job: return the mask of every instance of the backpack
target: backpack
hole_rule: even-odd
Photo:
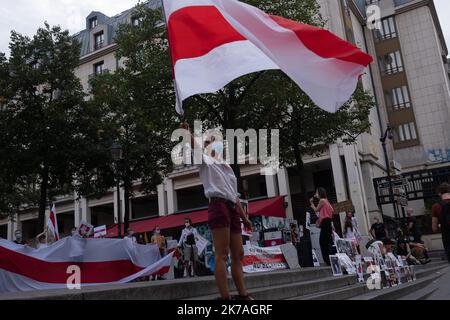
[[[439,218],[439,223],[441,224],[441,228],[443,232],[450,232],[450,203],[448,202],[442,202],[441,205],[441,212]]]

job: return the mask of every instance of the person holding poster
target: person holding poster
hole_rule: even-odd
[[[208,220],[208,224],[212,232],[215,255],[215,266],[214,271],[216,283],[220,293],[220,300],[231,300],[228,284],[226,263],[229,253],[231,257],[231,271],[233,280],[238,291],[239,295],[233,298],[236,300],[255,300],[249,296],[245,285],[243,267],[244,250],[242,237],[241,218],[246,229],[252,230],[252,224],[241,205],[237,188],[237,179],[230,165],[225,161],[226,153],[224,150],[223,142],[218,140],[214,135],[207,138],[204,144],[204,148],[198,145],[190,131],[188,123],[184,122],[180,126],[187,131],[190,136],[191,147],[196,150],[203,150],[201,164],[199,167],[200,178],[204,188],[205,196],[209,199]]]

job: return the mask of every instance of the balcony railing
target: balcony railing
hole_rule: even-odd
[[[96,41],[94,45],[94,50],[98,50],[104,47],[105,42],[103,41]]]
[[[411,2],[415,1],[417,0],[394,0],[394,4],[397,8],[397,6],[401,6],[407,4]]]
[[[110,72],[110,70],[108,69],[103,69],[103,70],[96,72],[93,73],[88,76],[89,80],[90,80],[96,76],[105,74],[109,74]]]

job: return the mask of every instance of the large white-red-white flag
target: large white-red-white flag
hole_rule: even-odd
[[[55,241],[57,241],[61,238],[59,238],[59,233],[57,220],[56,213],[56,209],[55,205],[53,205],[48,218],[47,223],[48,230],[54,237]]]
[[[161,257],[158,245],[139,245],[134,243],[129,239],[86,239],[75,236],[63,238],[47,247],[36,249],[0,239],[0,293],[7,292],[12,292],[69,288],[68,285],[78,285],[82,288],[103,285],[128,283],[138,278],[155,274],[162,275],[169,271],[174,253]],[[79,272],[79,280],[74,277],[77,268]]]
[[[320,107],[330,112],[335,112],[348,101],[355,89],[359,78],[364,72],[365,68],[373,61],[372,57],[350,43],[339,38],[328,31],[277,16],[270,15],[254,7],[236,0],[163,0],[166,17],[178,104],[177,111],[182,113],[181,102],[192,95],[216,92],[234,79],[247,74],[264,70],[280,69],[285,73]]]

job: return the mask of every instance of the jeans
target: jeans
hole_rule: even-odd
[[[322,256],[326,264],[329,266],[331,265],[329,257],[333,252],[332,245],[333,247],[332,224],[332,220],[328,218],[323,220],[322,220],[320,228],[321,227],[320,237],[319,239]]]

